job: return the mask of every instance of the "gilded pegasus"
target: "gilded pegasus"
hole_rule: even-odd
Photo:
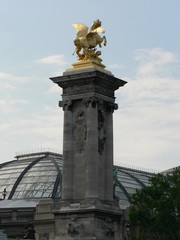
[[[75,51],[78,57],[78,60],[87,60],[87,59],[92,60],[96,60],[103,61],[98,57],[101,55],[101,51],[96,51],[96,48],[97,46],[102,47],[101,43],[102,44],[103,42],[105,47],[107,42],[105,35],[101,37],[98,33],[100,33],[104,34],[105,32],[104,28],[101,27],[101,22],[98,18],[98,20],[94,21],[89,30],[89,33],[88,31],[88,27],[84,24],[80,23],[76,23],[72,25],[75,27],[77,34],[76,38],[74,40],[74,44],[76,47]],[[81,51],[82,49],[82,53]]]

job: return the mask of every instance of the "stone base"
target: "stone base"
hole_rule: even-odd
[[[37,240],[53,240],[54,238],[54,214],[52,213],[53,205],[53,200],[43,200],[39,202],[39,203],[36,207],[36,212],[34,220],[35,238]]]
[[[108,74],[113,75],[111,72],[105,69],[106,66],[99,62],[100,61],[90,60],[79,60],[79,61],[72,64],[72,68],[66,69],[66,71],[67,73],[79,70],[97,69],[98,69]]]
[[[94,206],[89,204],[89,208],[84,206],[88,204],[82,204],[78,203],[64,206],[63,202],[59,210],[54,210],[55,222],[55,240],[111,240],[120,240],[120,227],[121,211],[117,207],[112,205],[104,206],[99,204],[99,207]]]
[[[79,60],[79,61],[72,64],[73,69],[74,68],[79,68],[77,69],[82,68],[86,68],[93,65],[93,66],[97,66],[104,69],[106,66],[101,63],[100,61],[96,60],[92,60],[86,59],[88,60]]]

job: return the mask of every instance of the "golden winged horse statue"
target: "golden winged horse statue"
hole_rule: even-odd
[[[76,38],[74,40],[74,44],[76,47],[75,51],[78,57],[78,60],[94,60],[99,62],[103,61],[98,57],[101,55],[101,51],[97,51],[96,46],[102,47],[101,44],[103,42],[105,47],[107,42],[105,35],[101,37],[98,33],[100,33],[104,34],[105,32],[104,28],[101,27],[101,22],[98,18],[98,20],[94,21],[89,30],[89,33],[88,31],[88,27],[84,24],[80,23],[76,23],[72,25],[75,27],[77,34]]]

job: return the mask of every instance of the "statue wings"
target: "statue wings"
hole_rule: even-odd
[[[88,33],[88,27],[84,24],[80,23],[76,23],[72,25],[75,27],[77,34],[77,38],[84,37],[86,37]]]
[[[101,27],[97,27],[97,28],[91,31],[91,32],[98,33],[105,33],[105,29]]]
[[[88,33],[88,27],[84,24],[80,23],[76,23],[72,25],[75,27],[77,34],[77,38],[83,37],[87,37],[85,36],[90,35],[96,33],[105,33],[105,32],[104,28],[100,27],[97,27],[97,28],[93,30]]]

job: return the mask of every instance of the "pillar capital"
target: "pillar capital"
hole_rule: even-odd
[[[62,107],[64,112],[65,111],[68,110],[66,111],[71,111],[72,107],[72,101],[71,100],[67,100],[65,101],[59,101],[59,107]]]
[[[114,93],[119,87],[123,87],[127,82],[121,79],[116,78],[112,75],[102,71],[94,69],[87,69],[86,71],[84,70],[80,71],[66,72],[61,76],[50,78],[51,80],[63,89],[63,92],[62,97],[65,98],[67,97],[76,98],[76,95],[84,94],[93,96],[95,96],[91,94],[99,94],[103,96],[105,96],[109,98],[114,98]]]

